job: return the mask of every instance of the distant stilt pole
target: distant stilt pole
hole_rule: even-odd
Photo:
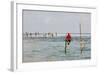
[[[79,25],[80,31],[80,50],[82,54],[81,47],[81,24]]]
[[[80,26],[80,53],[82,54],[83,49],[83,45],[82,34],[82,30],[81,32],[82,28],[81,30],[81,23]]]
[[[57,31],[55,34],[57,38]]]
[[[66,44],[67,44],[65,40],[65,55],[66,53]]]
[[[81,33],[81,23],[80,26],[80,42],[82,38]]]

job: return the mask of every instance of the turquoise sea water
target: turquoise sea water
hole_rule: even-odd
[[[86,35],[88,36],[83,36],[82,39],[84,39],[85,43],[85,46],[83,50],[82,54],[80,54],[80,36],[72,36],[72,40],[70,44],[70,47],[66,49],[67,51],[65,55],[65,45],[64,36],[60,36],[51,38],[51,37],[46,38],[40,37],[31,37],[33,38],[29,37],[23,38],[23,49],[22,53],[23,51],[22,55],[23,57],[22,61],[25,63],[26,62],[35,62],[50,61],[58,61],[73,60],[78,60],[91,59],[91,36],[90,36]]]

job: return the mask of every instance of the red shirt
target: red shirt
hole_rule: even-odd
[[[71,36],[70,33],[68,33],[65,38],[65,40],[71,40]]]

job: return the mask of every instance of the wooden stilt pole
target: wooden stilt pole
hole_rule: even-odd
[[[80,53],[82,54],[84,42],[83,44],[82,35],[81,23],[80,26],[80,50],[81,52]]]
[[[81,48],[82,43],[81,32],[81,23],[80,26],[80,50],[82,55],[82,46]]]
[[[66,53],[66,40],[65,42],[65,55]]]

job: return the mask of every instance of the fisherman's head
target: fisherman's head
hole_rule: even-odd
[[[68,34],[69,35],[70,35],[69,31]]]

